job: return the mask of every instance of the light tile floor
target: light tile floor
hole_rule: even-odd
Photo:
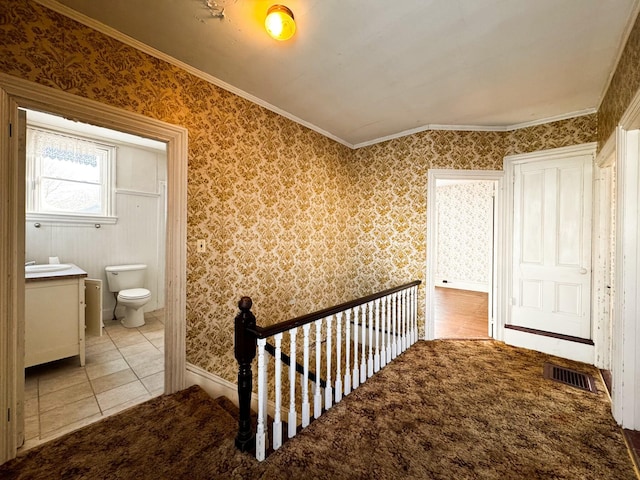
[[[160,311],[145,313],[145,325],[131,329],[123,327],[119,321],[106,320],[102,337],[86,337],[86,366],[80,367],[78,356],[28,368],[25,372],[25,442],[20,452],[135,405],[163,393],[164,385],[164,312]]]

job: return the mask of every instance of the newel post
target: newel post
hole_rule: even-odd
[[[255,335],[247,330],[249,328],[253,329],[256,325],[256,319],[251,311],[252,301],[249,297],[242,297],[238,304],[240,311],[235,320],[234,353],[239,366],[238,375],[239,424],[235,443],[237,448],[244,452],[255,448],[255,435],[252,428],[250,411],[252,390],[252,373],[251,364],[256,354],[257,339]]]

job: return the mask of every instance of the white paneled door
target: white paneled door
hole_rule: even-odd
[[[591,230],[592,156],[583,154],[564,158],[533,161],[514,165],[513,204],[514,208],[513,227],[513,239],[512,306],[510,324],[537,330],[587,339],[591,338],[590,292],[591,280]]]

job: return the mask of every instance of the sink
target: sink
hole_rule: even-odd
[[[71,268],[71,265],[67,264],[40,264],[36,265],[31,265],[25,266],[25,273],[38,273],[53,272],[65,270]]]

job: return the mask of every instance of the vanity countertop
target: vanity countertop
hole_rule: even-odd
[[[25,273],[25,281],[28,282],[50,280],[69,278],[74,278],[87,277],[87,273],[76,265],[74,264],[68,264],[72,267],[62,270],[49,272],[45,272]]]

